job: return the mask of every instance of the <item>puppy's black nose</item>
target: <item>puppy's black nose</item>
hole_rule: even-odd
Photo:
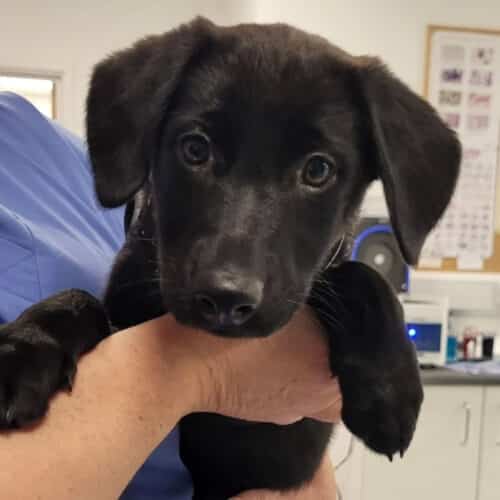
[[[261,280],[248,278],[233,273],[221,272],[205,277],[203,289],[194,294],[193,306],[196,312],[201,318],[208,328],[219,328],[241,326],[254,314],[261,302],[263,293],[263,284]]]

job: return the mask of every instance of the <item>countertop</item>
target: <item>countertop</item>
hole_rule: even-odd
[[[447,368],[426,368],[421,370],[422,381],[424,385],[486,385],[500,385],[500,374],[485,374],[481,373],[477,374],[464,373]]]

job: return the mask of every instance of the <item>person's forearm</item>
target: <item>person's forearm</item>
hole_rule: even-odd
[[[306,308],[297,313],[285,327],[268,338],[256,339],[231,339],[214,336],[177,324],[172,316],[168,315],[119,333],[105,340],[79,362],[77,378],[72,395],[58,394],[51,403],[49,413],[39,426],[33,429],[0,434],[0,497],[16,500],[116,499],[139,467],[181,417],[189,413],[203,411],[260,422],[289,423],[311,415],[319,415],[325,419],[325,408],[329,411],[331,420],[338,420],[340,395],[338,384],[332,381],[327,347],[322,330]]]
[[[189,378],[186,363],[176,361],[176,353],[169,341],[177,329],[177,325],[167,316],[117,334],[105,340],[79,363],[77,379],[72,395],[60,393],[51,403],[49,412],[42,424],[30,430],[0,434],[0,481],[1,497],[11,500],[36,498],[42,500],[91,499],[116,499],[146,458],[190,408],[196,387]]]

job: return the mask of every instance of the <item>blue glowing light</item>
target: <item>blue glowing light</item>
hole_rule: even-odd
[[[415,328],[410,328],[408,331],[408,333],[410,337],[414,337],[417,333]]]

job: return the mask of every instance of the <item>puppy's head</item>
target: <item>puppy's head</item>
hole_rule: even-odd
[[[157,242],[159,268],[165,305],[178,319],[224,335],[267,335],[288,320],[297,305],[303,302],[315,277],[347,232],[369,183],[378,177],[382,180],[392,221],[403,255],[409,263],[415,263],[426,236],[440,217],[451,196],[458,172],[460,149],[456,139],[427,104],[408,89],[376,59],[352,57],[322,39],[284,25],[217,27],[203,18],[160,36],[150,37],[100,63],[94,71],[88,98],[87,132],[98,197],[104,206],[113,207],[127,202],[146,182],[151,185],[155,230],[150,236]]]

